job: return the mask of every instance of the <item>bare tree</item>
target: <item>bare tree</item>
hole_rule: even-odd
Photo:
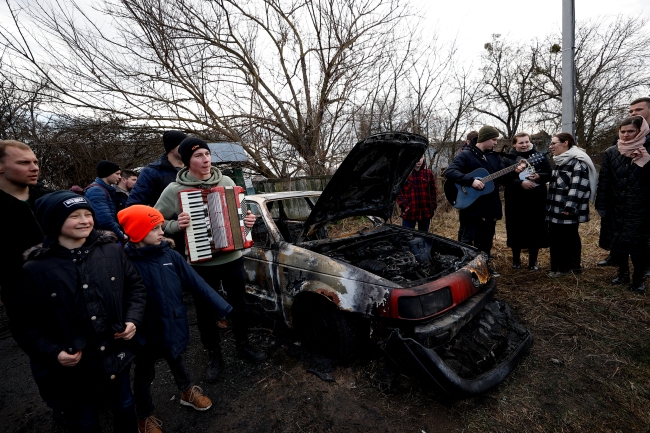
[[[576,137],[579,144],[588,149],[598,150],[610,145],[613,136],[612,127],[625,115],[628,104],[634,99],[650,93],[650,62],[647,58],[650,36],[646,28],[647,20],[638,17],[628,18],[620,16],[608,24],[604,19],[579,23],[576,34]],[[559,35],[552,35],[536,47],[535,63],[538,73],[544,77],[539,88],[549,99],[547,104],[540,107],[543,118],[558,128],[560,120],[562,85],[561,48]]]
[[[533,117],[536,108],[551,97],[534,85],[539,75],[535,58],[537,54],[536,50],[523,46],[512,45],[501,39],[501,35],[495,33],[491,42],[485,44],[482,59],[484,63],[482,70],[482,80],[485,87],[485,95],[476,101],[475,110],[498,123],[494,126],[506,137],[512,137],[519,129],[523,122],[533,123]]]
[[[103,1],[94,16],[73,1],[8,0],[17,29],[3,29],[0,38],[6,50],[29,65],[31,73],[43,77],[66,105],[160,127],[172,125],[202,136],[214,134],[243,144],[257,171],[268,177],[287,176],[300,170],[307,174],[328,173],[335,164],[343,146],[350,145],[344,135],[349,129],[351,106],[359,90],[375,79],[376,66],[400,41],[391,37],[394,28],[399,28],[409,14],[403,0],[371,0],[360,2],[344,0],[312,0],[243,2],[232,0],[178,0],[171,2],[156,0],[129,0]],[[48,36],[35,40],[30,38],[28,25],[38,26]],[[110,19],[111,26],[97,24],[105,18]]]

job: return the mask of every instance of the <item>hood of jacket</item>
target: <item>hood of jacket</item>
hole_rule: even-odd
[[[59,245],[58,240],[58,236],[47,235],[42,243],[30,248],[23,253],[23,257],[25,261],[31,260],[45,255],[55,247]],[[93,229],[88,237],[82,247],[91,247],[95,245],[115,242],[119,242],[117,237],[112,231],[97,230]]]
[[[514,147],[510,149],[509,153],[506,155],[504,155],[506,158],[514,160],[518,157],[521,157],[526,158],[533,154],[538,153],[536,147],[533,143],[532,146],[528,151],[522,152],[517,151]]]
[[[124,251],[130,259],[135,260],[152,256],[157,256],[163,254],[167,250],[171,248],[171,246],[165,239],[158,245],[152,245],[141,247],[135,247],[132,243],[128,242],[124,250]]]
[[[102,178],[97,177],[93,182],[103,187],[110,193],[114,193],[116,190],[114,186],[108,184],[101,179]]]
[[[189,173],[189,168],[184,166],[178,173],[176,178],[176,182],[182,185],[194,188],[200,188],[204,185],[211,186],[218,183],[222,180],[223,176],[220,170],[214,167],[211,167],[211,173],[208,179],[201,180],[194,177]]]
[[[152,168],[158,170],[171,170],[178,171],[181,169],[180,168],[173,166],[171,162],[169,160],[167,154],[162,154],[157,161],[155,161],[147,165],[147,167]]]

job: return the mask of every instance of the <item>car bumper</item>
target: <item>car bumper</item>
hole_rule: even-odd
[[[413,338],[404,337],[400,329],[393,329],[386,340],[382,342],[382,349],[391,361],[395,363],[403,373],[415,379],[425,389],[440,391],[455,398],[468,398],[484,393],[502,382],[514,369],[532,342],[532,334],[524,328],[508,353],[504,353],[500,362],[490,370],[473,378],[464,378],[458,375],[438,354],[434,349],[439,346],[448,342],[465,326],[475,319],[480,320],[477,316],[492,299],[496,289],[494,283],[485,288],[480,294],[467,301],[452,313],[417,327],[414,330]]]
[[[382,348],[388,357],[404,372],[411,377],[415,378],[423,388],[435,391],[441,391],[455,398],[470,398],[486,392],[500,383],[513,371],[532,342],[532,335],[529,331],[526,336],[504,361],[493,369],[477,377],[470,379],[461,378],[442,360],[434,350],[426,348],[412,339],[403,337],[396,328],[384,343]]]
[[[485,306],[492,298],[496,291],[496,281],[492,277],[487,283],[485,288],[460,305],[441,317],[415,327],[413,334],[415,340],[426,347],[433,348],[444,344],[452,339],[459,331],[464,326],[472,320]]]

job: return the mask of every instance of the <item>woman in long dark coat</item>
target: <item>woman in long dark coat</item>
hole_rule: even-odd
[[[507,234],[507,244],[513,251],[513,268],[517,269],[521,267],[521,249],[528,249],[529,255],[528,270],[538,270],[537,261],[539,249],[548,247],[547,224],[545,220],[546,185],[551,175],[551,168],[549,160],[545,157],[532,164],[534,171],[529,168],[514,179],[506,184],[504,196],[505,200],[505,219]],[[506,165],[510,165],[520,157],[526,159],[537,152],[527,133],[517,133],[512,140],[513,147],[506,159]]]
[[[650,231],[650,140],[650,129],[646,120],[640,116],[632,116],[624,120],[619,127],[619,139],[616,145],[612,146],[605,151],[597,188],[596,209],[601,216],[601,235],[599,243],[601,247],[610,249],[612,257],[618,267],[618,274],[611,284],[629,284],[629,265],[628,260],[630,256],[634,267],[632,282],[632,290],[641,293],[645,291],[644,275],[648,262]]]

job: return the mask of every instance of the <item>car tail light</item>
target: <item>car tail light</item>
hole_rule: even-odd
[[[462,303],[484,287],[480,279],[480,275],[477,271],[466,269],[460,270],[424,285],[411,288],[395,288],[391,290],[390,298],[388,302],[379,308],[379,314],[385,317],[404,320],[423,320],[443,313]]]
[[[423,295],[411,297],[404,296],[398,299],[398,313],[401,318],[410,319],[418,319],[433,315],[453,305],[453,299],[450,287],[445,287]]]

